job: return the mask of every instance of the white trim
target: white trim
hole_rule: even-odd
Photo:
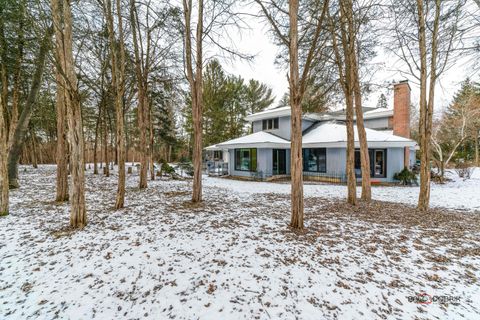
[[[289,106],[285,107],[283,107],[272,109],[267,110],[249,115],[245,117],[245,120],[249,122],[266,119],[278,117],[289,116],[291,116],[291,110]]]
[[[290,149],[290,143],[276,143],[267,142],[263,143],[252,143],[234,144],[230,144],[222,145],[223,148],[228,149],[250,148],[273,148]]]

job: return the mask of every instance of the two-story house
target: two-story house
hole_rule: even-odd
[[[290,156],[291,112],[290,107],[281,107],[267,110],[247,116],[246,120],[252,124],[253,133],[245,136],[220,143],[205,149],[211,152],[216,151],[228,164],[228,173],[232,176],[269,178],[279,176],[288,176],[290,172]],[[411,167],[415,161],[415,150],[416,142],[410,139],[410,88],[408,82],[404,81],[394,85],[394,99],[393,108],[365,108],[363,113],[370,158],[372,181],[387,182],[393,181],[394,174],[400,171],[405,167]],[[318,179],[334,177],[340,180],[344,179],[346,174],[346,151],[347,137],[345,121],[345,110],[335,112],[304,114],[302,121],[303,135],[302,139],[303,155],[303,168],[305,179],[314,178]],[[360,158],[358,148],[355,154],[355,166],[358,178],[360,176]],[[357,129],[355,125],[355,147],[359,148]]]

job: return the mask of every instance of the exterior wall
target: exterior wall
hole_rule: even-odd
[[[383,181],[394,181],[393,176],[404,169],[404,158],[405,156],[404,151],[405,153],[404,148],[388,148],[387,151],[387,177],[382,179],[378,179],[378,180]]]
[[[326,148],[327,173],[313,173],[305,172],[304,175],[320,176],[339,177],[346,175],[346,148]],[[383,182],[392,182],[394,181],[393,177],[395,173],[400,172],[404,167],[404,148],[387,148],[386,154],[387,176],[384,178],[372,178],[373,180]],[[272,173],[273,164],[272,149],[259,148],[257,151],[257,172],[262,172],[264,176],[270,176]],[[246,177],[252,177],[254,173],[246,171],[235,171],[234,149],[229,149],[229,174],[233,176]],[[286,157],[286,164],[287,174],[290,174],[290,165],[291,161],[290,156],[290,150],[287,148]],[[415,151],[411,149],[410,156],[410,160],[414,165],[415,157]]]
[[[279,120],[279,128],[277,129],[264,130],[285,139],[290,140],[290,134],[291,130],[290,125],[290,117],[280,117]],[[262,119],[258,121],[254,121],[253,124],[253,133],[261,131],[263,131],[262,123]]]
[[[279,117],[279,129],[264,130],[285,139],[290,140],[291,138],[291,116],[285,117]],[[263,130],[262,124],[262,120],[252,122],[253,133],[258,132]],[[309,120],[304,119],[302,122],[302,131],[303,131],[310,127],[314,122]]]
[[[267,175],[271,174],[272,170],[273,163],[272,149],[257,149],[257,172],[261,172],[264,174],[262,175]]]
[[[272,173],[272,162],[273,161],[272,154],[272,149],[257,148],[257,172]],[[254,174],[254,172],[246,171],[239,171],[235,170],[235,149],[228,149],[229,159],[229,174],[233,176],[246,177],[252,177]]]
[[[389,117],[385,117],[385,118],[365,119],[364,122],[366,128],[375,129],[392,129],[391,124],[389,120]]]
[[[252,122],[253,133],[255,133],[261,131],[262,131],[262,121],[260,120],[261,121],[256,121]]]

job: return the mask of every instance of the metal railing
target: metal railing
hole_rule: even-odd
[[[215,176],[220,176],[229,175],[228,164],[222,161],[207,161],[205,164],[205,170],[208,175]]]

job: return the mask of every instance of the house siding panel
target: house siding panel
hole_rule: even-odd
[[[366,128],[375,129],[392,129],[389,123],[388,118],[384,117],[386,118],[367,119],[364,120],[364,123]]]

